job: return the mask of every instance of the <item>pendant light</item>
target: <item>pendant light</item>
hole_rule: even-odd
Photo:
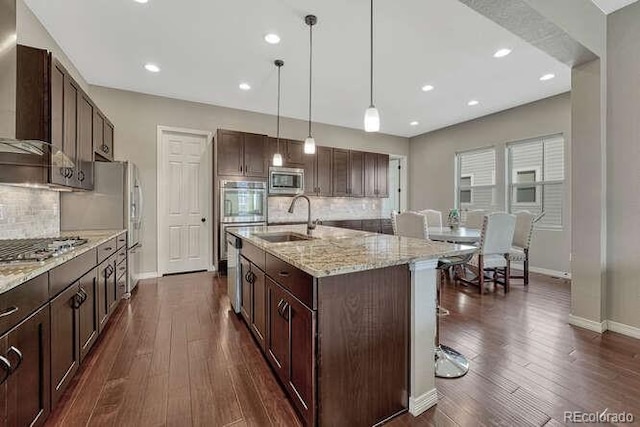
[[[304,145],[304,154],[314,154],[316,151],[316,146],[315,141],[312,135],[312,129],[311,131],[312,124],[311,119],[312,121],[311,111],[312,113],[312,55],[313,51],[312,36],[312,31],[313,27],[317,22],[317,17],[314,15],[307,15],[305,18],[305,22],[309,27],[310,33],[309,68],[309,111],[308,132],[308,136],[305,140]]]
[[[380,128],[380,118],[379,113],[373,102],[373,75],[374,67],[373,63],[374,59],[374,17],[373,0],[370,1],[371,6],[370,13],[370,106],[366,109],[364,119],[364,127],[366,132],[378,132]]]
[[[274,166],[279,167],[283,166],[283,160],[282,156],[280,152],[280,105],[281,83],[281,68],[285,63],[281,60],[275,60],[274,63],[278,70],[278,76],[277,99],[277,147],[276,152],[273,157],[272,164]]]

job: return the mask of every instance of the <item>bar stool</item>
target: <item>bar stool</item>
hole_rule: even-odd
[[[455,266],[467,263],[473,255],[444,258],[440,260],[437,268],[440,276],[438,281],[437,294],[437,312],[435,340],[435,376],[442,378],[458,378],[463,376],[468,372],[470,364],[467,358],[455,349],[440,343],[440,318],[450,315],[449,311],[441,306],[441,297],[442,285],[444,281],[445,273]]]

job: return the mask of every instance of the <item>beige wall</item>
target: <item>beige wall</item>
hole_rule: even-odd
[[[19,44],[25,45],[48,50],[59,60],[84,91],[88,93],[89,85],[47,30],[24,2],[23,0],[16,0],[17,14],[17,40]]]
[[[539,136],[563,133],[566,141],[565,155],[568,159],[571,143],[571,101],[569,93],[560,95],[508,110],[412,138],[410,145],[409,175],[410,197],[410,209],[421,209],[430,208],[447,212],[454,204],[454,161],[456,152],[495,145],[497,149],[497,165],[496,178],[499,189],[504,187],[504,159],[506,143]],[[534,236],[531,256],[532,266],[544,269],[562,272],[570,272],[569,258],[571,229],[570,218],[570,172],[568,167],[566,174],[564,221],[564,230],[537,230]],[[504,201],[504,193],[499,191],[497,195],[500,200]]]
[[[134,161],[140,168],[145,195],[145,204],[143,242],[145,248],[143,259],[143,272],[157,272],[157,241],[156,230],[157,222],[156,199],[157,125],[204,130],[214,132],[220,128],[273,135],[275,131],[275,116],[172,99],[101,87],[91,86],[91,96],[115,125],[115,159]],[[405,156],[409,154],[409,139],[391,136],[381,134],[367,134],[363,131],[320,124],[314,124],[314,137],[319,145],[359,149]],[[303,139],[307,136],[307,123],[299,120],[285,119],[281,121],[281,133],[284,138]]]
[[[640,3],[635,3],[608,16],[608,73],[607,176],[607,213],[608,217],[607,244],[607,311],[608,319],[640,329],[640,275],[638,243],[640,239],[640,166],[640,24]]]

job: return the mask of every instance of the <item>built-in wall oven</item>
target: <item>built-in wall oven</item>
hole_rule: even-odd
[[[304,169],[279,167],[271,167],[269,173],[269,194],[276,195],[294,195],[304,193]]]
[[[257,226],[266,225],[267,217],[267,184],[264,182],[250,181],[240,181],[220,180],[220,260],[227,260],[226,227],[252,226]]]

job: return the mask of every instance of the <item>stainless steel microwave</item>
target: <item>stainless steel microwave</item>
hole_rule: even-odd
[[[304,169],[280,167],[270,167],[269,174],[269,195],[294,195],[304,193]]]

